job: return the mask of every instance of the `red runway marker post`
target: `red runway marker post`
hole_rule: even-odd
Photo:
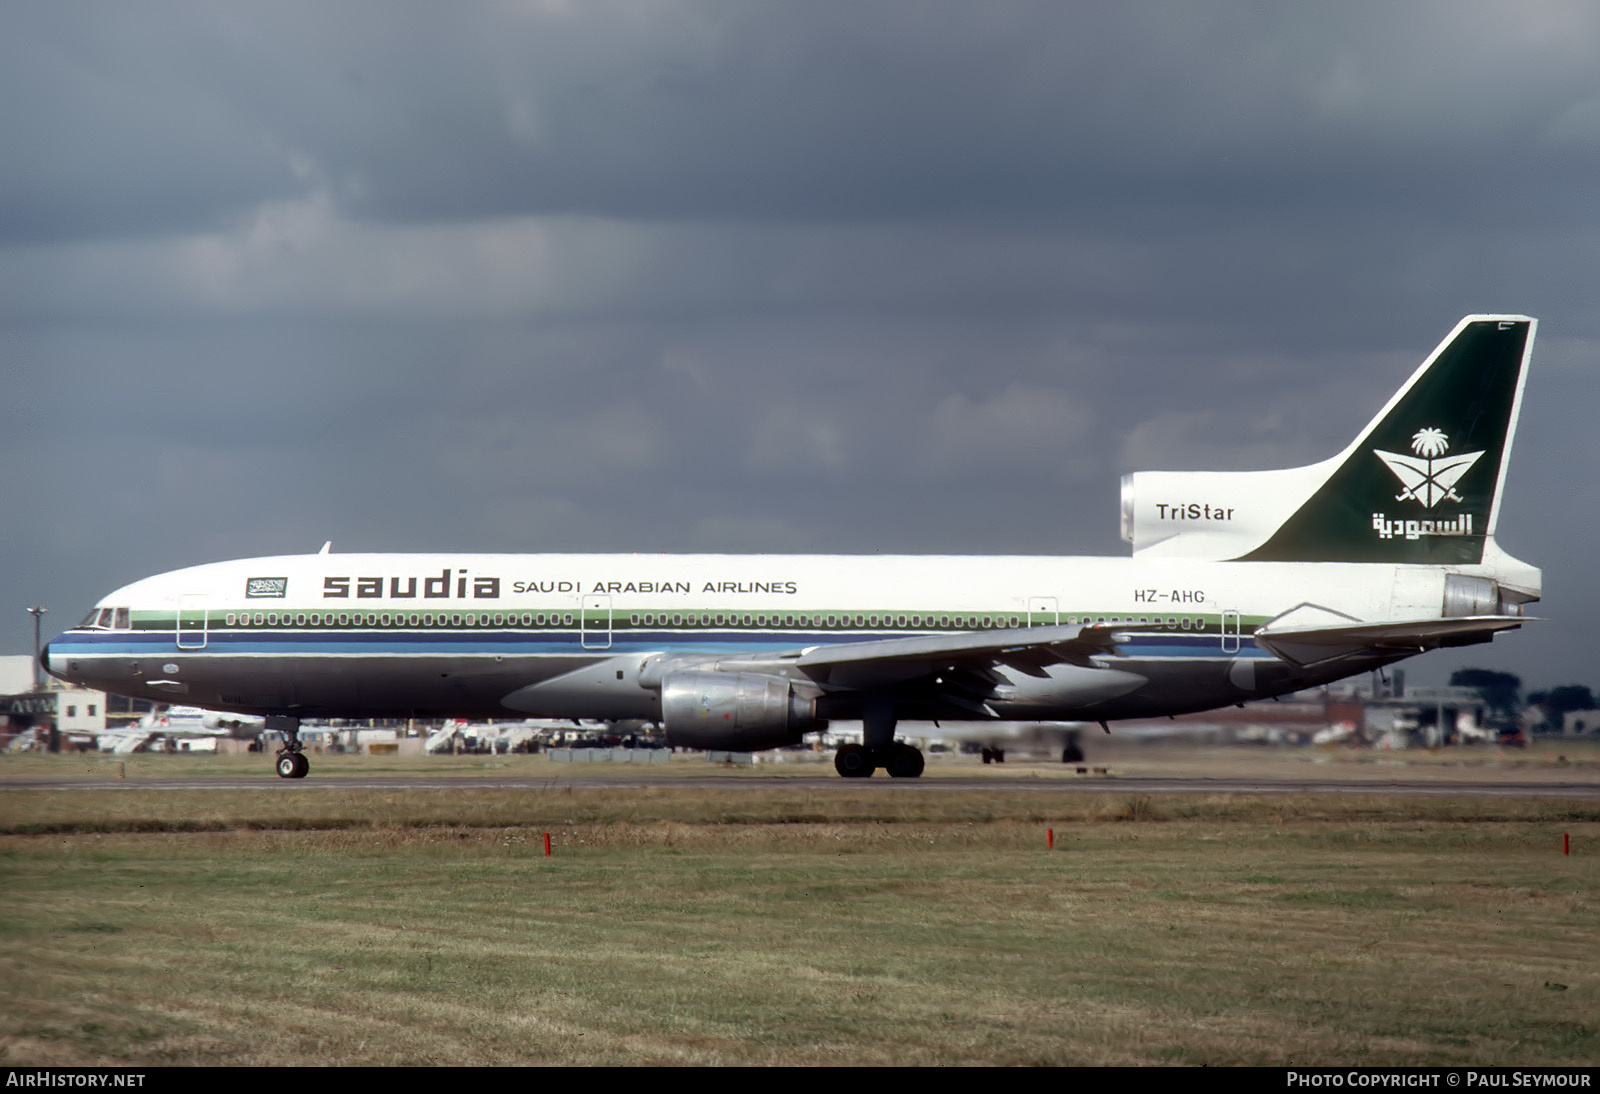
[[[1567,857],[1570,853],[1569,848],[1569,833],[1563,833],[1563,855]]]
[[[544,833],[544,852],[548,858],[551,854],[551,847],[550,834],[547,832]]]
[[[1047,848],[1053,850],[1054,841],[1053,840],[1053,828],[1047,828]]]

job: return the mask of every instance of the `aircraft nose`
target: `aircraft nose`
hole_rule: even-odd
[[[39,659],[41,668],[47,673],[62,679],[66,679],[66,664],[64,658],[58,657],[52,658],[52,643],[48,643],[40,650]]]

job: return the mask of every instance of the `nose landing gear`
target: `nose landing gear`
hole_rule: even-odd
[[[268,716],[265,720],[265,729],[285,733],[285,742],[277,757],[276,770],[279,777],[293,779],[305,778],[309,770],[309,763],[303,752],[303,746],[298,737],[300,718],[291,716]]]

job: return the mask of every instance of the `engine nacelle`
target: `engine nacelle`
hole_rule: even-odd
[[[1520,605],[1504,602],[1497,582],[1487,578],[1456,574],[1447,574],[1445,580],[1442,613],[1445,617],[1460,617],[1499,614],[1521,614]]]
[[[1138,556],[1223,560],[1241,557],[1267,540],[1310,497],[1332,469],[1325,463],[1302,468],[1248,472],[1139,472],[1123,476],[1121,492],[1121,534]]]
[[[760,674],[707,671],[682,671],[665,676],[661,685],[662,725],[669,745],[702,749],[758,750],[798,743],[804,733],[824,727],[815,715],[816,697],[797,693],[793,680]]]

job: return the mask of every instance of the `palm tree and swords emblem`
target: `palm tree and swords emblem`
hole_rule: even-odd
[[[1484,455],[1482,451],[1447,456],[1449,437],[1440,429],[1426,426],[1413,435],[1411,446],[1415,456],[1377,450],[1373,451],[1399,480],[1403,491],[1395,497],[1397,501],[1414,500],[1431,509],[1445,499],[1461,503],[1464,499],[1454,490],[1457,481]]]

